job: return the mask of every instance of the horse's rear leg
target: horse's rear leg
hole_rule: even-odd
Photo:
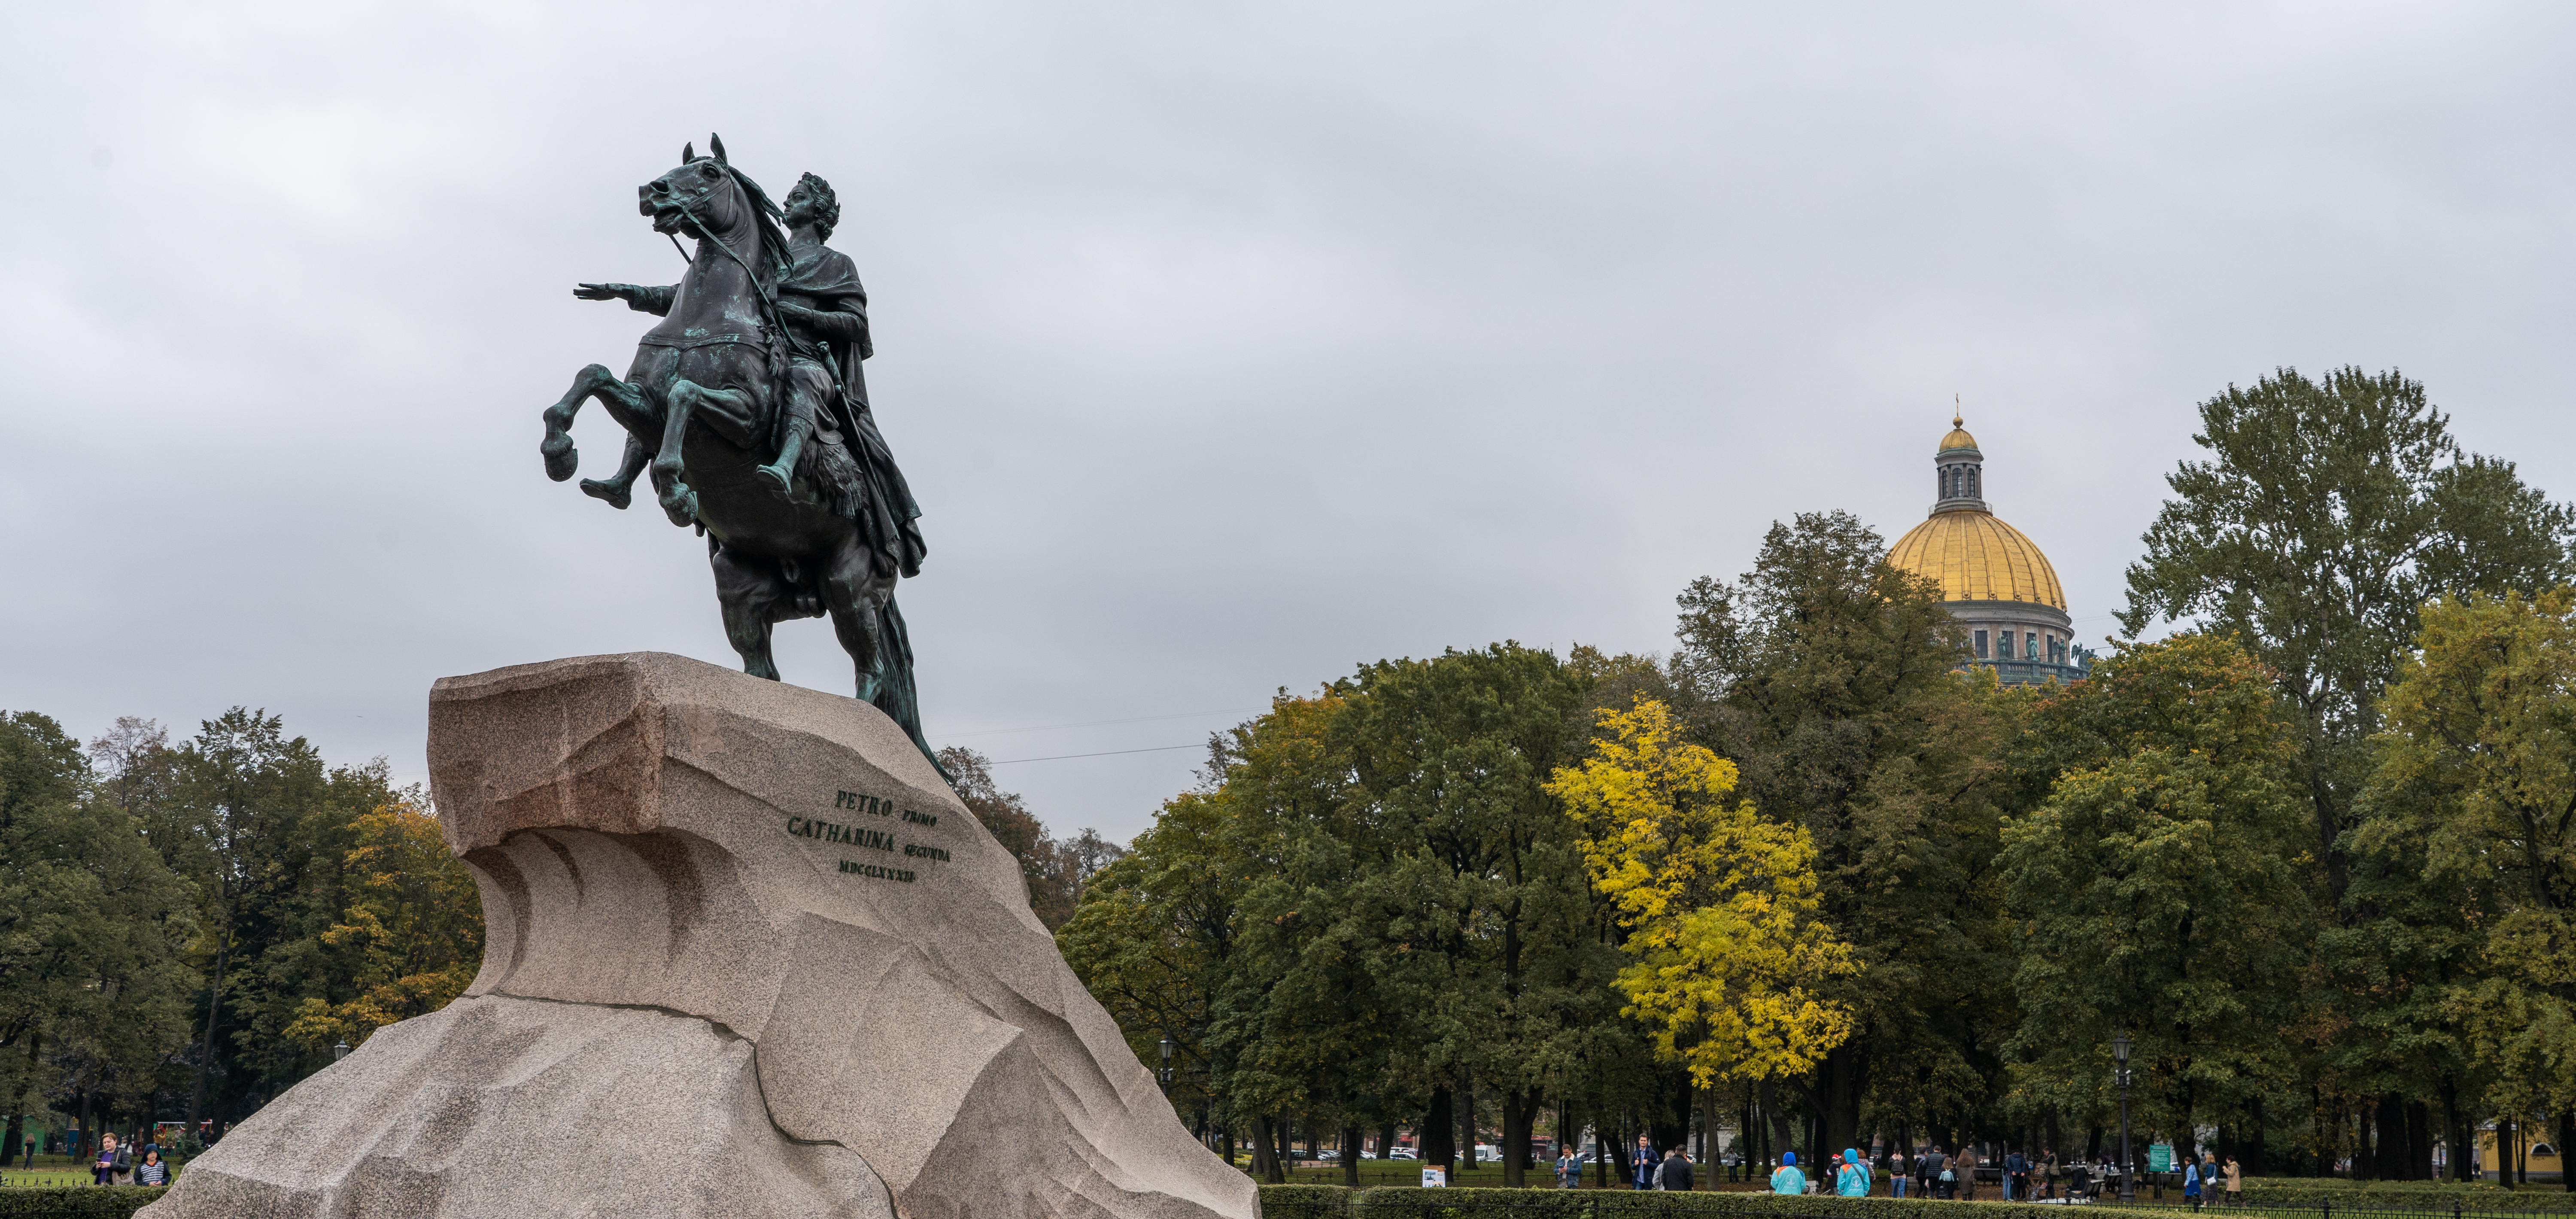
[[[779,618],[794,615],[781,612],[782,602],[795,596],[774,561],[756,557],[735,555],[710,539],[710,555],[727,639],[742,657],[746,673],[763,679],[780,680],[772,651],[772,623]]]

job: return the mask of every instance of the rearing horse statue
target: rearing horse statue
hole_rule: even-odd
[[[857,697],[884,710],[937,765],[921,731],[908,636],[893,594],[898,578],[916,574],[923,555],[915,506],[873,420],[859,364],[870,352],[863,294],[847,258],[822,245],[839,213],[829,185],[809,173],[782,210],[711,141],[711,156],[684,147],[681,164],[639,188],[639,209],[658,233],[697,239],[682,282],[668,287],[584,283],[575,294],[589,300],[619,299],[664,319],[642,338],[625,380],[596,363],[581,369],[563,398],[545,411],[541,451],[549,477],[566,481],[579,467],[569,428],[584,402],[596,399],[629,433],[621,469],[611,480],[583,480],[582,490],[622,510],[629,503],[633,481],[648,468],[661,506],[674,525],[698,527],[707,538],[726,635],[751,675],[777,680],[770,635],[776,621],[827,614],[856,668]]]

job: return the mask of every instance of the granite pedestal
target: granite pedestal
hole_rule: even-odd
[[[1109,1018],[1072,974],[1029,909],[1021,871],[892,722],[869,705],[662,653],[559,660],[438,681],[430,699],[431,784],[447,840],[480,882],[487,926],[485,961],[467,996],[438,1013],[390,1027],[236,1127],[147,1212],[154,1219],[290,1216],[835,1215],[913,1219],[1255,1219],[1255,1185],[1192,1140]]]

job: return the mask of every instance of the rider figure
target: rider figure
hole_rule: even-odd
[[[793,340],[775,432],[776,459],[755,471],[781,495],[789,494],[800,471],[819,497],[841,515],[860,521],[888,567],[908,576],[917,571],[924,549],[915,520],[918,512],[869,411],[861,362],[873,355],[863,290],[851,259],[825,245],[840,216],[836,194],[826,180],[807,172],[782,203],[782,218],[789,233],[790,270],[775,288],[778,313]],[[582,284],[575,294],[586,300],[622,299],[636,310],[663,316],[671,308],[674,286],[645,287],[623,284]],[[631,447],[629,466],[605,490],[620,491],[642,467]]]

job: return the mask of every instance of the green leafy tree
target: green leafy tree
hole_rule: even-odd
[[[2019,1087],[2060,1108],[2102,1111],[2112,1033],[2129,1030],[2142,1085],[2140,1117],[2151,1127],[2190,1133],[2206,1118],[2234,1112],[2296,1069],[2280,1033],[2293,1022],[2312,923],[2301,876],[2304,804],[2295,783],[2296,729],[2265,668],[2228,639],[2190,633],[2158,644],[2125,646],[2095,664],[2089,682],[2054,694],[2032,715],[2033,771],[2054,777],[2040,807],[2001,826],[2017,966],[2012,981],[2023,1017],[2010,1045]]]
[[[194,980],[179,951],[195,925],[190,891],[147,846],[136,818],[90,789],[90,772],[79,744],[49,718],[32,712],[0,714],[0,1088],[11,1112],[6,1145],[15,1150],[29,1095],[69,1085],[87,1101],[101,1090],[148,1094],[160,1059],[187,1039],[186,998]],[[78,1073],[70,1081],[51,1077],[49,1061]]]
[[[2492,1100],[2506,1111],[2557,1113],[2562,1145],[2576,1134],[2576,993],[2576,697],[2576,593],[2561,587],[2530,599],[2517,594],[2447,599],[2425,607],[2413,654],[2403,657],[2382,706],[2386,723],[2369,815],[2351,836],[2356,851],[2412,859],[2426,889],[2451,895],[2455,908],[2470,915],[2476,950],[2441,953],[2446,972],[2423,977],[2462,1018],[2468,1054],[2498,1081]],[[2425,919],[2424,924],[2449,931],[2451,922]]]
[[[1782,1145],[1840,1149],[1865,1132],[1864,1119],[1888,1126],[1964,1119],[1985,1102],[2001,1039],[2012,1026],[1992,864],[1996,843],[1998,751],[2011,722],[1988,677],[1959,675],[1967,656],[1962,630],[1945,610],[1937,584],[1888,565],[1884,541],[1848,513],[1801,514],[1768,532],[1751,571],[1733,585],[1702,578],[1681,594],[1681,645],[1671,665],[1682,717],[1695,738],[1741,768],[1740,790],[1765,816],[1804,828],[1814,843],[1823,922],[1854,947],[1860,971],[1848,978],[1818,980],[1822,996],[1855,1012],[1858,1029],[1794,1087],[1811,1120],[1805,1139],[1778,1132]],[[1785,1124],[1786,1109],[1763,1102]]]
[[[2352,824],[2353,800],[2372,764],[2365,743],[2377,727],[2377,702],[2416,627],[2417,608],[2443,592],[2541,590],[2567,581],[2576,513],[2521,482],[2511,462],[2464,452],[2418,381],[2346,366],[2314,381],[2286,367],[2246,388],[2233,387],[2199,406],[2205,461],[2183,463],[2167,480],[2174,493],[2145,535],[2146,556],[2128,569],[2128,599],[2119,621],[2133,637],[2158,621],[2199,621],[2214,633],[2236,635],[2274,674],[2297,713],[2304,783],[2327,894],[2339,906],[2348,881],[2340,837]]]
[[[1499,1101],[1505,1183],[1519,1185],[1543,1100],[1587,1074],[1616,1037],[1610,982],[1618,967],[1583,866],[1577,828],[1544,786],[1556,770],[1572,761],[1565,725],[1581,706],[1586,689],[1579,674],[1548,653],[1508,642],[1430,659],[1377,662],[1336,687],[1352,700],[1338,724],[1357,787],[1360,900],[1384,917],[1377,980],[1391,1009],[1409,1014],[1400,1065],[1429,1096],[1434,1117],[1471,1084],[1493,1089]]]

